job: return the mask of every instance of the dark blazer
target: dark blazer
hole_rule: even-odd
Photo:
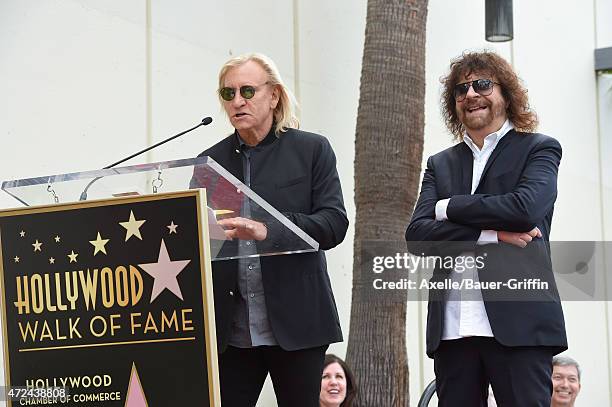
[[[272,129],[260,145],[265,147],[265,156],[258,162],[252,162],[251,189],[319,243],[320,247],[318,252],[260,257],[262,278],[269,321],[276,340],[284,350],[304,349],[342,341],[341,328],[328,274],[324,250],[332,248],[342,242],[348,227],[339,178],[336,168],[336,159],[330,144],[323,136],[294,129],[289,129],[277,138]],[[238,264],[237,260],[213,261],[213,278],[218,348],[221,352],[226,348],[231,330],[234,308],[234,298],[231,293],[238,292],[237,276]],[[244,181],[241,157],[237,135],[234,133],[199,155],[209,156],[239,179]],[[197,181],[197,174],[193,175],[192,188]]]
[[[460,143],[429,158],[423,178],[420,195],[406,233],[409,250],[415,254],[453,256],[467,250],[486,257],[485,267],[479,270],[480,281],[508,281],[511,277],[521,281],[532,278],[547,282],[549,286],[547,290],[535,292],[531,297],[525,296],[526,291],[481,291],[493,333],[497,341],[506,346],[552,346],[557,353],[567,349],[564,319],[553,275],[548,242],[557,190],[557,174],[562,152],[560,144],[553,138],[541,134],[523,133],[511,130],[499,142],[488,161],[477,189],[471,194],[473,159],[472,152],[465,143]],[[524,249],[500,243],[476,246],[481,230],[523,232],[530,231],[536,226],[542,231],[542,239],[535,239]],[[432,357],[440,342],[443,329],[444,293],[430,293],[427,323],[427,354]],[[436,201],[450,197],[446,221],[435,221]],[[436,270],[431,280],[443,280],[448,273],[443,270]]]

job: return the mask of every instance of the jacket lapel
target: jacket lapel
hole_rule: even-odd
[[[489,169],[494,163],[497,158],[506,147],[511,144],[513,140],[516,135],[516,130],[512,129],[501,139],[493,151],[486,164],[481,177],[478,185],[474,193],[478,192],[480,185],[482,185],[485,178]]]
[[[473,156],[472,152],[468,146],[463,142],[459,145],[458,154],[459,152],[460,178],[460,189],[457,193],[461,195],[467,194],[471,194],[472,179],[473,169]]]
[[[243,182],[244,180],[243,168],[241,154],[241,147],[239,143],[238,138],[236,134],[234,134],[231,143],[228,143],[229,149],[227,149],[223,155],[224,159],[223,162],[219,162],[224,168],[241,181]]]

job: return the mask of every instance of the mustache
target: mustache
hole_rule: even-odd
[[[490,106],[490,104],[483,100],[479,101],[469,102],[464,105],[464,110],[467,110],[476,107],[486,107]]]

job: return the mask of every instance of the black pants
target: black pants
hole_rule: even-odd
[[[294,351],[286,351],[277,346],[264,346],[245,349],[229,346],[219,357],[222,407],[250,407],[255,406],[268,373],[270,374],[279,407],[318,407],[324,357],[328,345],[320,347]]]
[[[493,338],[477,337],[470,337],[454,340],[443,340],[434,354],[434,368],[436,376],[436,390],[440,407],[476,407],[487,406],[488,385],[491,384],[498,407],[550,407],[552,390],[551,378],[553,349],[546,347],[507,347],[500,344]]]

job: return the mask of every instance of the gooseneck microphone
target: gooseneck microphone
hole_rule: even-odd
[[[103,167],[103,169],[109,169],[118,165],[130,159],[140,155],[153,149],[177,138],[196,129],[201,126],[205,126],[211,123],[214,120],[210,117],[204,117],[200,123],[193,127],[166,139],[142,150],[137,152],[114,163],[107,166]],[[87,192],[91,185],[102,177],[96,177],[89,182],[83,191],[80,196],[79,201],[83,201],[87,199]]]

